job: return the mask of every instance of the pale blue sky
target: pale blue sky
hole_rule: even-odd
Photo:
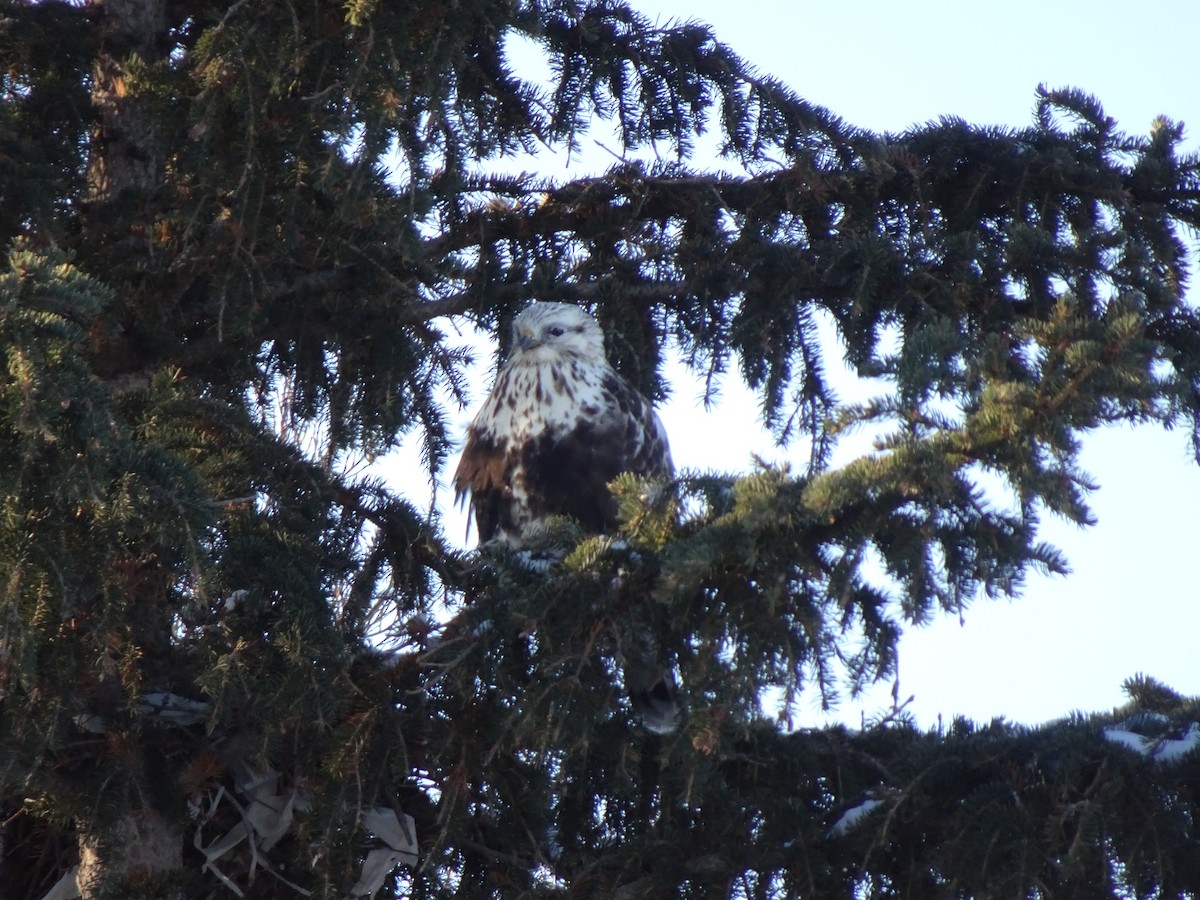
[[[1031,123],[1036,85],[1077,87],[1095,95],[1125,131],[1144,133],[1159,113],[1189,124],[1189,148],[1200,147],[1200,85],[1195,42],[1200,30],[1200,3],[1159,2],[960,2],[925,0],[831,3],[693,0],[645,0],[634,5],[655,19],[694,18],[708,22],[722,41],[812,102],[826,106],[851,124],[892,132],[948,114],[977,123],[1023,125]],[[950,616],[906,636],[901,653],[900,692],[924,726],[959,713],[983,720],[998,714],[1033,724],[1077,709],[1099,710],[1123,703],[1120,682],[1141,671],[1188,693],[1200,694],[1200,568],[1200,530],[1194,522],[1200,505],[1200,469],[1190,459],[1186,435],[1147,429],[1114,429],[1087,440],[1083,463],[1102,485],[1092,502],[1101,524],[1085,531],[1053,521],[1045,534],[1066,550],[1075,572],[1066,579],[1032,576],[1023,597],[1011,603],[981,601],[968,610],[963,626]],[[888,702],[887,685],[868,700],[868,710]],[[841,712],[854,722],[856,709],[846,706]]]
[[[719,39],[809,100],[864,128],[895,131],[948,114],[978,123],[1024,125],[1031,121],[1036,85],[1077,87],[1096,95],[1125,131],[1145,133],[1158,113],[1189,123],[1189,147],[1196,149],[1200,118],[1195,42],[1200,30],[1200,3],[1146,2],[1137,9],[1124,2],[908,2],[808,3],[771,0],[631,0],[651,20],[698,19],[711,23]],[[1101,524],[1086,531],[1051,521],[1044,535],[1065,550],[1075,571],[1067,579],[1032,576],[1023,596],[1013,602],[981,600],[967,611],[964,624],[949,616],[906,635],[901,648],[900,696],[916,695],[910,709],[924,726],[960,713],[982,721],[998,715],[1033,724],[1080,710],[1102,710],[1123,703],[1120,682],[1140,671],[1187,693],[1200,694],[1200,588],[1197,583],[1200,530],[1192,523],[1200,504],[1200,468],[1191,462],[1185,433],[1122,429],[1095,435],[1085,442],[1084,465],[1102,485],[1092,502]],[[756,404],[734,384],[728,384],[721,409],[707,412],[696,403],[697,386],[680,384],[663,413],[678,466],[708,469],[748,469],[753,451],[773,460],[803,459],[800,449],[777,449],[755,424]],[[843,703],[837,715],[852,724],[890,702],[890,683],[869,695],[864,704]],[[428,486],[412,480],[411,455],[389,467],[393,479],[418,503],[428,502]],[[449,536],[462,535],[463,518],[448,512]],[[442,487],[438,498],[445,509],[449,495]],[[487,387],[477,385],[476,404]]]

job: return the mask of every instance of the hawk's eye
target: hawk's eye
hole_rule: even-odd
[[[564,329],[559,326],[552,326],[547,329],[547,332],[554,337],[561,337],[564,333]]]

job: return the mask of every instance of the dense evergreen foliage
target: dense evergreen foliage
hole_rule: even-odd
[[[791,703],[887,676],[903,626],[1019,589],[1028,570],[1066,567],[1037,531],[1047,512],[1089,522],[1079,437],[1121,419],[1200,431],[1200,319],[1186,302],[1187,244],[1200,224],[1200,161],[1179,151],[1182,127],[1161,119],[1146,137],[1123,134],[1095,100],[1072,90],[1042,91],[1029,128],[1002,131],[946,119],[896,135],[859,131],[753,70],[700,25],[659,27],[613,0],[224,0],[0,0],[0,343],[0,739],[1,897],[192,897],[366,896],[432,897],[1175,897],[1199,893],[1197,705],[1144,678],[1130,681],[1128,709],[1029,729],[962,722],[924,734],[899,715],[860,732],[788,730]],[[418,432],[433,470],[453,453],[444,398],[461,394],[466,358],[447,337],[464,323],[498,331],[532,298],[584,302],[602,319],[616,366],[648,392],[660,394],[663,345],[675,340],[696,370],[714,378],[736,365],[761,396],[764,420],[808,462],[802,470],[682,476],[677,496],[622,478],[620,534],[585,535],[563,522],[559,564],[455,552],[432,518],[362,466]],[[619,679],[626,621],[650,622],[678,670],[686,718],[674,736],[647,735],[629,713]],[[512,174],[511,155],[574,145],[601,119],[628,160],[599,175],[564,179]],[[851,366],[881,386],[872,403],[839,405],[824,373],[833,329]],[[829,451],[851,427],[879,435],[875,452],[835,469]],[[509,58],[520,47],[549,62],[549,84],[523,80]],[[692,151],[714,135],[725,157],[720,171],[701,168]]]

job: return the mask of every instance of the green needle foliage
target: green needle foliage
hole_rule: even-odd
[[[952,118],[891,135],[860,131],[754,70],[698,23],[660,27],[616,0],[0,1],[0,774],[0,898],[437,897],[1184,897],[1200,892],[1197,704],[1146,678],[1130,679],[1128,708],[1032,728],[964,722],[923,734],[900,711],[859,731],[790,729],[793,706],[856,691],[892,673],[903,628],[1020,589],[1030,571],[1066,573],[1067,560],[1038,536],[1047,513],[1090,523],[1080,437],[1113,421],[1188,428],[1200,447],[1200,319],[1186,300],[1189,245],[1200,225],[1200,160],[1180,151],[1182,127],[1163,118],[1143,137],[1122,133],[1093,98],[1074,90],[1039,90],[1034,123],[1023,129],[981,128]],[[452,338],[461,326],[499,334],[531,299],[582,302],[603,321],[615,365],[651,396],[664,396],[663,347],[673,341],[713,388],[736,366],[759,395],[763,421],[805,461],[794,470],[683,474],[671,485],[616,479],[622,525],[607,536],[552,522],[537,553],[458,553],[428,515],[365,465],[418,434],[430,473],[444,471],[459,437],[448,425],[472,361]],[[650,646],[676,669],[683,719],[673,735],[648,735],[628,707],[622,670]],[[625,160],[602,173],[556,179],[513,171],[546,148],[576,151],[594,126]],[[867,403],[840,404],[826,374],[834,352],[878,389]],[[874,450],[835,468],[831,451],[850,430],[874,437]],[[522,53],[544,63],[543,81],[523,75]],[[711,141],[723,155],[717,168],[697,152]]]

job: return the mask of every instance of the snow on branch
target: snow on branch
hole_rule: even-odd
[[[873,810],[882,805],[884,801],[880,799],[868,798],[843,812],[830,828],[828,833],[830,837],[841,837],[858,827],[862,820],[868,816]]]
[[[1182,736],[1178,738],[1147,736],[1122,727],[1113,727],[1104,729],[1103,734],[1106,740],[1126,747],[1156,762],[1164,765],[1177,763],[1186,755],[1200,746],[1200,723],[1192,722]]]

